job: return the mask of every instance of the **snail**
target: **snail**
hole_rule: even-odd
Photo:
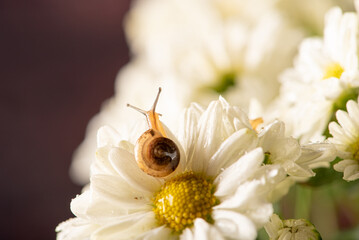
[[[151,109],[149,111],[145,111],[129,104],[126,105],[138,111],[146,116],[147,124],[148,122],[149,129],[142,134],[137,141],[135,147],[135,158],[140,169],[149,175],[156,177],[165,177],[172,173],[176,169],[179,164],[180,158],[180,152],[177,146],[171,139],[167,138],[166,134],[162,125],[159,119],[159,114],[155,112],[155,110],[159,97],[161,91],[160,87],[156,98]]]

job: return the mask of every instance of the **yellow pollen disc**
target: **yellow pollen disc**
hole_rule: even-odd
[[[327,79],[333,77],[337,78],[339,79],[344,71],[344,70],[340,64],[338,63],[332,63],[326,67],[325,73],[323,79]]]
[[[202,218],[208,222],[213,224],[213,220],[211,217],[212,207],[220,203],[214,195],[215,188],[211,179],[206,178],[202,175],[191,172],[186,172],[166,182],[159,191],[155,195],[153,201],[154,206],[153,210],[157,220],[160,225],[164,225],[170,228],[175,232],[180,232],[186,228],[192,226],[195,219],[198,218]]]
[[[356,142],[351,145],[350,146],[348,150],[353,154],[353,159],[359,161],[359,142]]]

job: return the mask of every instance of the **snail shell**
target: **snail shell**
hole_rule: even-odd
[[[170,174],[176,169],[179,164],[180,158],[180,152],[177,146],[171,139],[167,138],[163,127],[155,110],[161,89],[160,87],[156,98],[151,110],[147,111],[142,110],[136,107],[127,104],[127,106],[131,107],[142,113],[146,116],[149,129],[140,136],[136,143],[135,148],[135,156],[137,163],[141,170],[142,170],[149,175],[156,177],[165,177]]]
[[[177,167],[179,163],[180,159],[180,153],[178,148],[176,144],[169,138],[163,137],[161,133],[153,129],[149,129],[141,135],[136,144],[135,149],[135,157],[138,165],[143,171],[152,176],[157,177],[164,177],[168,175],[174,171]]]

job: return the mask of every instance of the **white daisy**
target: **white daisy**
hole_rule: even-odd
[[[341,110],[337,111],[336,116],[339,123],[333,122],[332,121],[329,125],[330,134],[334,137],[328,139],[337,146],[338,150],[338,154],[342,159],[340,162],[334,165],[334,170],[344,173],[343,179],[350,181],[355,180],[359,178],[359,106],[357,102],[350,100],[346,104],[347,112]]]
[[[267,222],[272,213],[272,206],[267,199],[267,195],[275,185],[286,176],[276,165],[263,166],[264,154],[262,148],[255,148],[258,140],[256,132],[252,129],[246,116],[240,109],[231,106],[221,97],[218,101],[212,102],[206,110],[193,103],[181,116],[177,138],[166,128],[166,135],[176,143],[180,152],[180,164],[174,172],[164,179],[152,177],[141,170],[136,163],[133,143],[123,140],[116,131],[108,127],[100,128],[98,135],[99,147],[97,151],[97,158],[92,167],[92,174],[89,188],[71,202],[71,209],[77,217],[59,225],[57,229],[59,240],[66,239],[201,239],[255,239],[259,228]]]
[[[299,39],[297,35],[286,27],[278,13],[269,11],[266,15],[262,16],[255,26],[248,27],[246,24],[236,19],[229,21],[221,22],[215,30],[210,34],[210,38],[203,39],[199,47],[189,48],[174,57],[175,67],[173,68],[176,76],[181,80],[181,85],[191,86],[190,91],[189,99],[199,102],[203,104],[208,104],[209,100],[221,94],[230,102],[239,106],[246,110],[250,102],[255,99],[264,105],[268,104],[275,96],[278,93],[279,85],[276,80],[278,75],[288,64],[294,52],[294,47]],[[289,38],[286,44],[279,44],[280,39],[285,36]]]
[[[287,137],[285,134],[285,127],[283,122],[276,120],[259,131],[258,135],[259,139],[257,147],[261,147],[265,154],[264,164],[277,165],[281,167],[286,173],[288,177],[278,184],[270,195],[270,199],[273,203],[278,200],[288,193],[289,189],[297,182],[303,182],[308,180],[308,178],[315,176],[315,174],[312,169],[317,168],[318,166],[327,166],[336,156],[336,149],[331,143],[300,144],[298,140],[292,137]]]
[[[174,76],[179,85],[186,89],[186,98],[182,99],[187,103],[194,101],[206,105],[220,94],[230,102],[246,109],[251,99],[257,98],[263,104],[267,104],[277,94],[279,86],[277,79],[278,74],[289,65],[302,35],[288,26],[281,15],[274,7],[275,1],[270,0],[254,1],[235,1],[231,0],[193,1],[164,0],[146,1],[137,1],[131,10],[127,19],[126,30],[133,47],[135,54],[144,56],[155,71],[166,72]],[[282,41],[283,37],[287,41]]]
[[[274,121],[273,123],[268,125],[258,133],[259,138],[258,147],[261,147],[265,153],[265,164],[277,164],[281,165],[289,176],[296,177],[311,177],[315,175],[311,168],[319,163],[328,163],[335,159],[336,155],[335,147],[329,143],[306,144],[302,145],[294,137],[285,137],[285,127],[283,122],[279,121]]]
[[[293,219],[281,220],[277,214],[273,214],[269,223],[267,223],[264,227],[270,238],[270,240],[292,240],[290,239],[297,240],[320,240],[322,239],[319,232],[316,229],[308,220],[302,219]]]
[[[344,109],[347,99],[355,99],[358,95],[359,80],[358,75],[357,38],[358,19],[355,13],[342,13],[340,8],[334,7],[326,14],[325,23],[324,35],[323,39],[319,38],[311,38],[304,40],[300,46],[299,54],[294,63],[294,68],[285,71],[281,77],[282,86],[279,97],[274,105],[268,113],[269,118],[274,118],[278,117],[285,122],[290,134],[304,142],[320,140],[323,134],[329,136],[326,131],[329,121],[334,120],[334,114],[337,109]]]

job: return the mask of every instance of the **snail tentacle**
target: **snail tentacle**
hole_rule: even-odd
[[[135,157],[138,165],[143,171],[152,176],[157,177],[165,177],[174,172],[179,164],[180,158],[180,152],[177,146],[171,139],[167,138],[163,127],[155,110],[159,97],[161,90],[159,87],[159,91],[152,107],[148,112],[128,104],[127,105],[142,113],[146,116],[149,129],[140,136],[136,143],[135,148]]]

